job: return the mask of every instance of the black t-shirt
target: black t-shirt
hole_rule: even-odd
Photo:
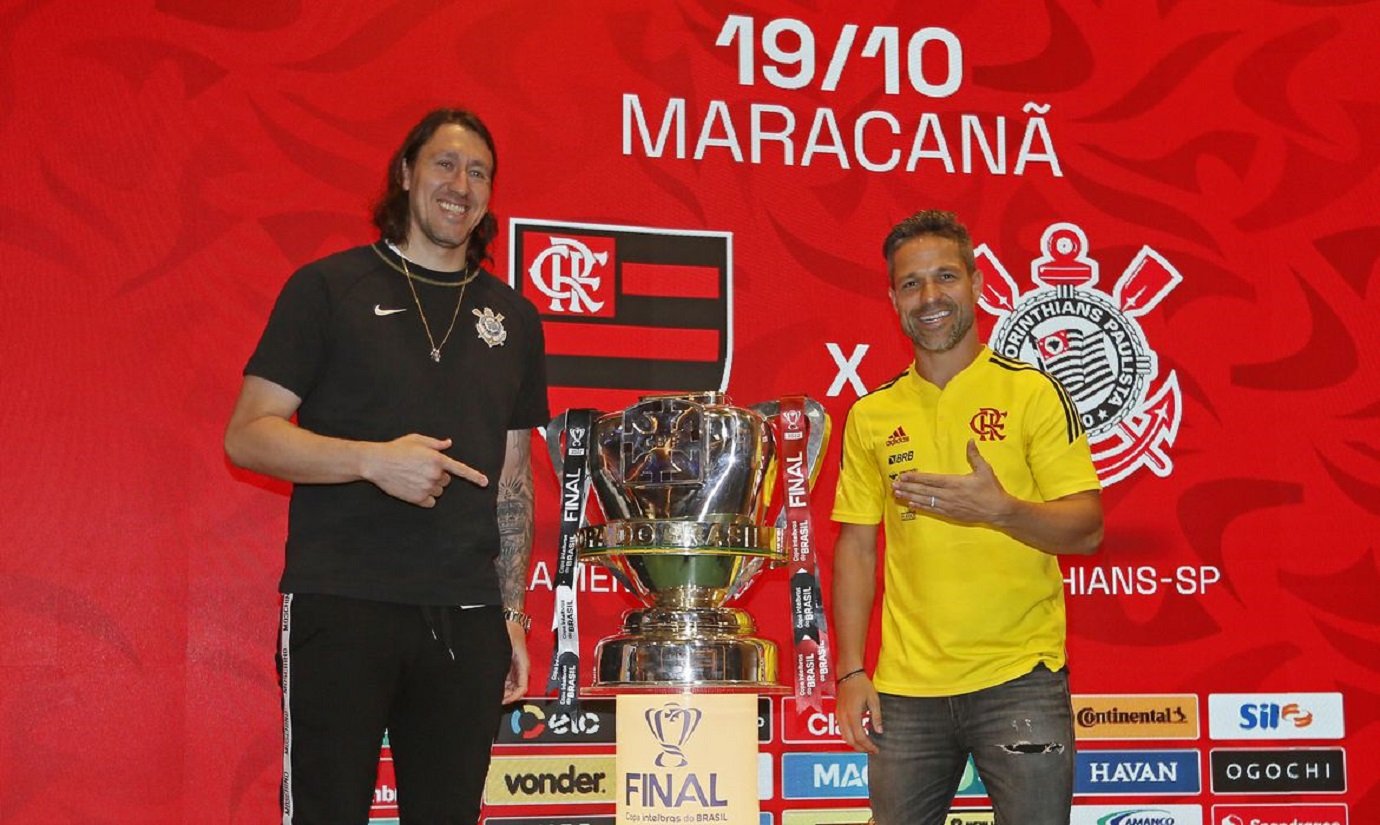
[[[446,454],[485,473],[490,485],[484,489],[455,477],[433,509],[422,508],[391,497],[369,482],[294,485],[290,506],[285,569],[279,586],[283,593],[319,593],[414,604],[496,604],[501,602],[493,559],[499,548],[495,501],[508,431],[544,425],[548,419],[543,335],[535,307],[487,271],[467,283],[457,314],[460,273],[436,272],[408,263],[425,316],[438,345],[455,317],[454,327],[437,363],[397,256],[381,243],[344,251],[304,266],[286,282],[245,373],[275,382],[303,398],[297,414],[299,426],[321,435],[368,441],[387,441],[411,433],[454,440]]]

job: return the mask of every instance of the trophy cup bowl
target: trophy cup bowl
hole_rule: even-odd
[[[678,689],[777,690],[778,651],[774,642],[754,636],[757,627],[748,612],[725,604],[743,593],[763,567],[785,561],[766,514],[776,480],[777,454],[771,421],[759,410],[732,406],[720,392],[646,397],[623,411],[599,415],[594,421],[589,466],[591,485],[607,522],[581,528],[578,538],[579,560],[607,566],[646,606],[625,613],[621,633],[601,640],[595,648],[595,679],[589,693]]]

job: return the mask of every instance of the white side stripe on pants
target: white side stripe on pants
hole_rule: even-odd
[[[291,623],[291,610],[292,594],[283,594],[282,599],[279,650],[281,670],[283,731],[283,774],[281,786],[282,825],[292,825],[293,815],[291,760],[292,744],[292,731],[290,706],[290,659],[289,655]]]

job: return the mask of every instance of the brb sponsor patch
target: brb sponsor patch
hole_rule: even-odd
[[[510,221],[509,283],[533,303],[541,316],[546,337],[548,376],[554,409],[589,403],[591,389],[653,393],[726,388],[729,378],[732,348],[732,258],[730,233],[551,221],[515,218]]]
[[[1035,289],[1022,293],[1003,265],[985,244],[974,251],[985,276],[979,304],[997,319],[989,343],[996,353],[1035,365],[1058,380],[1073,399],[1088,435],[1098,476],[1106,487],[1145,467],[1160,477],[1169,476],[1173,465],[1167,451],[1176,437],[1183,408],[1176,373],[1160,374],[1158,359],[1137,319],[1153,310],[1183,279],[1168,261],[1146,245],[1129,264],[1108,294],[1094,288],[1099,279],[1098,262],[1088,257],[1088,241],[1081,227],[1071,223],[1055,223],[1045,230],[1041,243],[1044,254],[1030,265]]]

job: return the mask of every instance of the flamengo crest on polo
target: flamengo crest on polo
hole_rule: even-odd
[[[1183,411],[1176,373],[1160,376],[1158,357],[1136,319],[1154,309],[1183,279],[1176,269],[1154,249],[1144,245],[1115,283],[1110,295],[1094,288],[1099,278],[1099,263],[1087,256],[1088,241],[1081,227],[1071,223],[1056,223],[1046,228],[1041,241],[1043,256],[1031,262],[1031,277],[1037,287],[1023,295],[1002,264],[985,244],[974,250],[985,277],[979,305],[997,318],[989,346],[1001,355],[1031,363],[1058,380],[1074,401],[1088,435],[1097,473],[1104,487],[1121,480],[1143,467],[1163,478],[1174,469],[1167,450],[1174,442]]]

